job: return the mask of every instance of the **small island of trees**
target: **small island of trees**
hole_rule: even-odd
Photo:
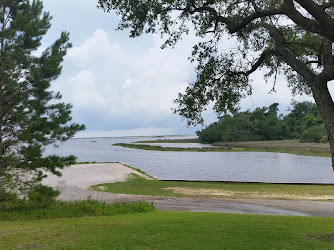
[[[317,105],[309,101],[300,102],[292,101],[292,107],[287,115],[279,114],[278,103],[274,103],[268,107],[257,108],[253,111],[248,110],[243,112],[236,112],[232,114],[226,114],[218,118],[218,121],[211,124],[200,131],[195,132],[199,138],[200,142],[210,143],[222,141],[231,142],[238,141],[261,141],[274,140],[297,139],[301,142],[328,142],[328,140],[321,116],[318,109]]]

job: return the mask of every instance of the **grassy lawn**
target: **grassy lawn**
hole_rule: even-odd
[[[334,227],[334,218],[279,216],[247,215],[204,213],[174,212],[151,212],[143,214],[135,214],[99,217],[28,221],[0,222],[0,249],[20,249],[35,248],[62,249],[334,249],[333,237]]]
[[[211,144],[216,147],[192,148],[164,147],[152,145],[146,145],[135,143],[125,144],[127,143],[123,143],[113,144],[116,146],[146,150],[167,151],[179,151],[202,152],[227,152],[244,151],[267,152],[272,152],[287,153],[299,155],[330,157],[331,156],[330,152],[329,143],[300,143],[296,140],[282,140],[280,141],[260,141],[238,142],[220,142]],[[166,142],[173,143],[181,143],[183,142],[188,143],[192,140],[180,140],[175,141],[173,140]],[[167,141],[158,140],[156,141],[148,141],[144,143],[159,143]]]
[[[272,184],[249,184],[237,183],[233,184],[229,183],[205,182],[187,182],[169,181],[147,180],[132,173],[126,182],[108,183],[92,186],[91,189],[93,190],[117,193],[135,194],[161,196],[181,196],[204,197],[231,198],[255,198],[278,199],[294,199],[301,200],[305,199],[314,200],[334,200],[334,186],[326,185],[294,185]]]

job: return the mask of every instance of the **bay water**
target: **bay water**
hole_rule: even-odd
[[[47,155],[54,154],[65,156],[70,155],[76,155],[79,162],[119,162],[142,170],[153,176],[163,180],[186,180],[209,181],[225,181],[291,183],[334,183],[334,176],[331,164],[331,159],[326,157],[301,156],[297,155],[281,153],[255,152],[191,152],[151,151],[136,149],[125,148],[118,146],[114,146],[115,143],[130,143],[138,141],[156,140],[156,137],[114,137],[112,138],[97,138],[71,139],[55,148],[51,146],[47,147],[44,153]],[[175,147],[208,147],[208,145],[188,143],[185,144],[181,143],[176,144],[162,143],[157,145]],[[169,137],[161,137],[161,139],[172,139],[179,137]]]

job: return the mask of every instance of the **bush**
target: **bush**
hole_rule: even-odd
[[[36,203],[45,205],[50,204],[54,202],[56,197],[60,194],[60,192],[50,187],[42,185],[37,185],[32,191],[28,193],[28,198],[31,203]]]
[[[324,135],[320,141],[320,143],[328,143],[328,137],[326,133],[325,137]]]
[[[13,203],[17,201],[18,199],[18,198],[17,194],[9,192],[7,192],[4,190],[0,190],[0,204],[7,203]]]
[[[325,142],[327,137],[326,138],[326,133],[324,125],[319,125],[321,126],[314,126],[307,129],[302,133],[299,139],[299,142],[303,143],[314,142],[318,143],[323,142]]]

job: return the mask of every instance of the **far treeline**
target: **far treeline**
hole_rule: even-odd
[[[317,105],[311,102],[297,102],[293,101],[290,113],[286,115],[278,114],[278,103],[274,103],[268,107],[257,108],[253,111],[237,112],[232,115],[227,114],[220,117],[218,121],[211,124],[200,131],[195,132],[199,137],[200,142],[205,142],[209,143],[223,141],[229,142],[234,141],[259,141],[274,140],[297,139],[301,142],[312,142],[323,143],[328,142],[328,140],[321,116],[318,109]]]

